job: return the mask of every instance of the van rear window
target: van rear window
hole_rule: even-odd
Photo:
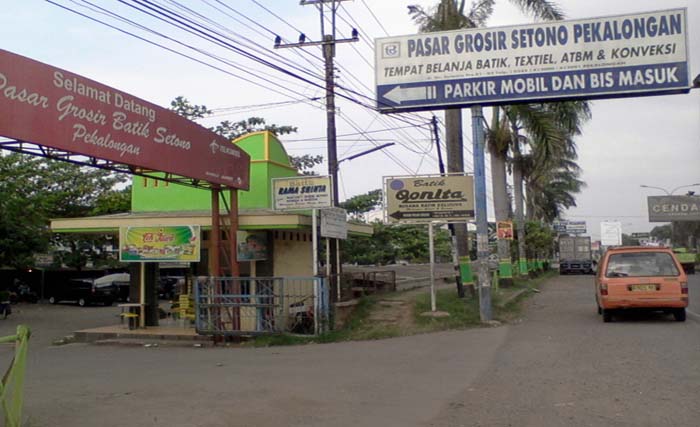
[[[627,277],[662,276],[678,276],[680,273],[671,255],[665,252],[646,252],[636,252],[613,254],[609,258],[606,271],[606,277]]]

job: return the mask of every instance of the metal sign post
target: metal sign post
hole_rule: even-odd
[[[139,324],[140,328],[145,328],[145,310],[146,304],[145,299],[146,295],[145,272],[145,263],[141,261],[139,271],[140,275],[139,280],[139,302],[140,306],[139,317]]]
[[[313,275],[317,276],[319,272],[318,269],[318,242],[317,219],[317,209],[312,209],[312,239],[313,261]]]
[[[430,284],[431,306],[431,311],[436,313],[436,306],[435,283],[435,258],[434,243],[433,222],[428,223],[429,239],[429,247],[430,269]]]

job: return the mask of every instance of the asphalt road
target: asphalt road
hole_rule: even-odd
[[[20,307],[7,321],[0,321],[0,335],[11,334],[17,323],[29,323],[34,331],[28,362],[24,410],[28,426],[376,426],[700,426],[700,318],[689,317],[686,323],[673,322],[670,316],[630,316],[605,325],[596,313],[590,276],[567,276],[550,281],[526,304],[521,321],[507,326],[430,334],[379,341],[255,349],[229,348],[157,348],[80,345],[50,346],[50,341],[76,328],[115,323],[116,308],[42,307]],[[691,307],[700,313],[700,276],[691,277]],[[0,367],[7,366],[13,349],[0,345]]]
[[[530,301],[522,323],[509,327],[506,338],[487,368],[455,399],[460,403],[443,408],[440,414],[425,425],[437,426],[700,426],[700,325],[698,316],[683,323],[674,322],[669,315],[626,315],[606,325],[596,313],[591,276],[565,276],[549,282],[541,293]],[[690,278],[690,294],[694,311],[700,307],[700,275]]]

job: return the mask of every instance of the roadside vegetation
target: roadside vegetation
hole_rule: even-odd
[[[327,343],[381,339],[446,330],[482,327],[479,312],[478,300],[473,298],[459,298],[453,288],[439,290],[436,294],[436,303],[438,310],[450,313],[445,317],[427,317],[420,314],[430,311],[430,295],[426,287],[415,290],[362,297],[356,309],[345,327],[314,337],[285,334],[258,337],[244,344],[246,346],[260,347],[317,343]],[[492,301],[494,319],[504,323],[512,322],[520,316],[524,300],[536,292],[544,281],[556,275],[556,271],[549,271],[534,279],[517,278],[513,286],[493,292]],[[388,306],[390,315],[380,315]]]

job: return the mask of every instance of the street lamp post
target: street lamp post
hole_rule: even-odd
[[[664,188],[655,186],[640,185],[641,188],[646,188],[655,189],[663,191],[666,195],[671,196],[679,189],[691,187],[700,186],[700,183],[691,184],[683,185],[673,188],[670,192]],[[674,242],[674,221],[670,221],[671,233],[671,246]],[[696,79],[700,78],[699,75]]]

